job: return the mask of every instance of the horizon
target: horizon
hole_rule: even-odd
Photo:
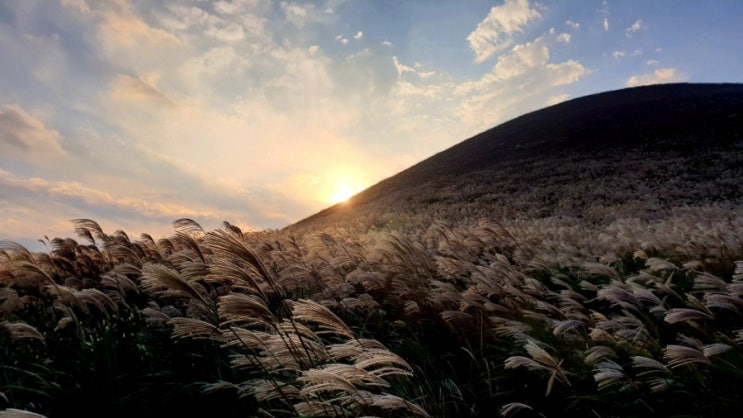
[[[741,83],[743,62],[735,43],[743,34],[735,18],[743,13],[743,2],[610,2],[581,3],[514,0],[487,2],[359,2],[336,0],[297,3],[260,0],[162,2],[61,0],[0,3],[0,49],[5,57],[0,66],[0,238],[37,249],[40,237],[73,236],[72,218],[93,218],[108,234],[120,228],[135,237],[144,232],[159,237],[172,233],[171,221],[190,217],[209,230],[227,221],[244,229],[274,229],[299,221],[472,136],[528,112],[590,94],[655,83]]]

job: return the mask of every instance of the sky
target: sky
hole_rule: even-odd
[[[187,216],[210,230],[225,221],[247,230],[285,227],[486,129],[527,112],[592,93],[646,84],[673,82],[742,82],[743,2],[736,0],[610,0],[606,1],[534,0],[367,0],[274,1],[270,0],[0,0],[0,239],[32,246],[44,237],[74,237],[71,219],[88,218],[98,221],[107,233],[121,228],[135,240],[142,232],[158,237],[172,234],[171,222]]]

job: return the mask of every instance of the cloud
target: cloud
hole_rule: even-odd
[[[549,44],[558,41],[551,31],[531,42],[514,46],[509,52],[500,56],[492,71],[484,75],[480,79],[463,82],[453,87],[453,94],[460,97],[454,112],[466,126],[479,130],[490,127],[495,123],[504,121],[509,118],[544,106],[546,97],[561,97],[548,95],[553,88],[576,82],[592,72],[579,62],[571,59],[558,63],[550,63]]]
[[[560,86],[575,83],[583,77],[591,73],[591,71],[585,68],[580,62],[571,59],[563,63],[555,64],[550,63],[546,65],[550,86]]]
[[[652,59],[650,59],[645,63],[650,66],[655,66],[659,65],[659,61]]]
[[[18,197],[33,194],[57,202],[64,202],[68,205],[78,208],[82,212],[88,213],[103,212],[111,214],[124,214],[128,217],[141,217],[166,221],[185,216],[192,216],[213,219],[217,214],[210,210],[196,209],[191,206],[181,206],[176,204],[157,201],[118,196],[114,196],[107,192],[86,186],[76,181],[52,181],[37,177],[20,178],[7,171],[0,169],[0,186],[5,190],[5,194]]]
[[[626,83],[627,87],[632,87],[644,85],[666,83],[683,82],[688,80],[688,76],[682,73],[680,73],[674,68],[660,68],[649,74],[636,75],[629,78]]]
[[[89,6],[85,0],[61,0],[61,4],[65,7],[76,9],[81,13],[89,13],[91,10]]]
[[[206,30],[205,34],[223,42],[230,43],[235,43],[245,39],[245,34],[243,26],[236,22],[220,22],[213,25]]]
[[[502,6],[493,6],[489,13],[466,38],[472,50],[475,54],[475,62],[479,63],[485,61],[497,52],[507,48],[511,43],[510,35],[517,32],[522,32],[528,22],[541,17],[540,13],[529,5],[528,0],[506,0]]]
[[[608,32],[609,30],[609,22],[608,18],[604,18],[603,23],[603,25],[604,31]]]
[[[364,36],[364,35],[362,31],[358,31],[354,36],[354,39],[359,40]]]
[[[571,35],[567,33],[562,33],[558,35],[557,34],[556,40],[559,42],[566,43],[570,43],[571,41]]]
[[[625,30],[626,37],[630,37],[635,33],[641,30],[646,28],[641,19],[638,19],[629,27]]]
[[[177,202],[177,196],[164,199],[160,193],[153,193],[149,196],[140,197],[118,193],[113,193],[92,187],[76,181],[66,181],[50,180],[40,177],[20,177],[0,168],[0,224],[4,225],[0,235],[0,239],[18,239],[31,243],[43,236],[69,236],[72,228],[68,220],[76,218],[90,218],[96,220],[109,231],[116,229],[123,229],[130,233],[134,229],[152,234],[156,237],[168,235],[171,231],[169,225],[173,220],[184,217],[196,219],[206,227],[212,228],[217,227],[223,219],[239,225],[245,225],[245,218],[238,210],[230,211],[211,208],[197,201]]]
[[[544,37],[540,37],[533,42],[524,44],[516,45],[510,52],[499,57],[493,71],[498,78],[502,80],[512,78],[522,74],[531,69],[545,65],[549,59],[549,51],[546,45]]]
[[[308,16],[308,12],[306,8],[298,4],[294,3],[281,2],[281,8],[285,15],[285,18],[291,23],[300,28],[304,26],[306,22]],[[309,4],[308,7],[312,7]]]
[[[143,20],[126,1],[117,1],[102,12],[103,19],[98,28],[98,39],[102,53],[109,62],[129,66],[136,66],[141,70],[160,67],[167,58],[184,51],[186,44],[177,37],[166,30],[152,26]]]
[[[564,24],[575,30],[581,29],[580,28],[580,24],[571,20],[567,20]]]
[[[0,106],[0,156],[13,158],[41,160],[60,156],[64,154],[61,144],[61,136],[57,131],[48,128],[38,119],[32,116],[19,106],[11,104]]]
[[[111,87],[110,96],[114,101],[123,101],[154,104],[159,106],[174,107],[175,103],[151,84],[139,78],[122,74],[118,74],[115,78]]]
[[[413,68],[400,63],[398,58],[396,57],[398,56],[393,56],[392,58],[399,77],[401,77],[406,73],[414,73],[417,71]]]
[[[625,56],[625,52],[623,51],[613,51],[611,55],[613,56],[613,58],[617,60]]]
[[[561,103],[567,100],[568,100],[569,96],[568,94],[562,94],[554,96],[553,96],[549,98],[546,104],[550,106]]]

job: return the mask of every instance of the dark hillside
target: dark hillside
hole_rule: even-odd
[[[740,183],[743,171],[743,84],[667,84],[626,89],[586,96],[521,116],[460,143],[366,190],[345,203],[329,208],[290,227],[311,228],[333,225],[345,226],[358,223],[359,217],[382,219],[428,212],[435,218],[457,218],[461,216],[504,215],[521,217],[568,216],[587,217],[594,221],[606,221],[621,216],[661,216],[672,207],[715,203],[740,204],[743,198]]]

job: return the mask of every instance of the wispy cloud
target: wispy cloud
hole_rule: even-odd
[[[39,159],[44,160],[65,154],[61,145],[61,136],[57,131],[47,128],[43,122],[28,113],[18,105],[11,104],[0,106],[0,159],[5,158],[24,159],[22,160]]]
[[[565,25],[569,26],[571,29],[576,30],[580,29],[580,23],[571,20],[567,20],[566,22],[565,20]]]
[[[646,29],[646,26],[643,24],[642,19],[638,19],[630,26],[625,30],[626,37],[630,37],[635,33],[643,29]]]
[[[531,7],[528,0],[506,0],[502,6],[494,6],[484,20],[480,22],[474,31],[468,35],[467,40],[472,50],[475,54],[475,62],[483,62],[498,52],[508,47],[511,43],[511,34],[523,31],[524,27],[531,21],[542,17],[536,8]]]
[[[608,32],[610,28],[609,19],[610,15],[608,2],[607,0],[603,0],[602,3],[602,7],[597,11],[599,16],[603,17],[603,28],[605,32]]]
[[[140,78],[119,74],[115,78],[112,84],[110,96],[113,100],[135,102],[139,104],[152,104],[160,106],[175,106],[175,103],[160,91],[156,87]]]

